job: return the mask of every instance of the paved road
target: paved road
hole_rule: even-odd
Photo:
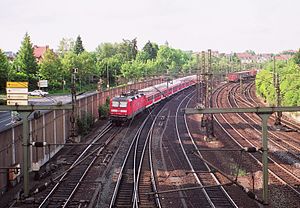
[[[65,95],[61,96],[48,96],[40,98],[33,98],[29,99],[29,104],[38,105],[53,105],[59,103],[57,102],[61,102],[64,104],[71,102],[71,95]],[[13,122],[12,119],[11,112],[9,111],[0,111],[0,132],[11,127],[11,125],[16,124],[14,120]],[[85,93],[79,96],[77,96],[77,100],[78,99],[92,94],[96,92],[88,92],[90,93]]]
[[[11,121],[11,113],[7,111],[3,111],[5,112],[0,112],[0,131],[9,125],[10,125]]]

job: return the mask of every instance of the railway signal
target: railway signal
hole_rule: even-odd
[[[276,97],[276,107],[280,107],[281,105],[281,98],[280,85],[279,74],[280,73],[276,72],[276,68],[275,55],[273,58],[273,84],[275,89]],[[277,112],[275,118],[275,122],[274,124],[275,126],[280,128],[281,126],[281,122],[282,112]]]
[[[78,73],[78,69],[77,68],[73,68],[72,70],[71,77],[71,86],[72,104],[72,109],[70,118],[71,126],[71,133],[70,138],[71,136],[71,141],[75,141],[76,133],[76,123],[75,119],[76,105],[76,99],[77,101],[76,94],[76,74]]]
[[[208,52],[208,65],[206,68],[205,61],[205,53],[206,52],[202,51],[202,76],[204,76],[204,84],[205,88],[203,91],[203,98],[204,104],[202,105],[208,108],[212,108],[213,106],[212,93],[213,95],[213,81],[212,64],[211,53],[211,49],[209,49]],[[214,127],[213,114],[209,114],[211,115],[204,115],[201,122],[201,126],[206,127],[206,139],[210,139],[210,140],[214,138]]]

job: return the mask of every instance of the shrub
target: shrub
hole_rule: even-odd
[[[92,115],[91,114],[84,111],[82,116],[81,118],[77,117],[77,130],[79,135],[85,135],[89,132],[93,125],[93,120],[94,120]]]
[[[108,117],[109,113],[110,98],[108,97],[107,97],[104,105],[99,106],[98,111],[99,115],[100,116],[98,117],[103,119]]]

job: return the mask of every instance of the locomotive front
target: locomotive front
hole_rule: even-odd
[[[110,116],[113,121],[126,121],[128,116],[128,99],[125,97],[115,97],[111,99],[110,104]]]

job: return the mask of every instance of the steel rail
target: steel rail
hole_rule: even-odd
[[[259,103],[255,101],[252,95],[251,94],[251,89],[254,84],[255,83],[252,83],[248,85],[243,95],[244,95],[244,96],[247,100],[248,106],[250,106],[255,107],[259,105]],[[292,121],[289,121],[283,117],[282,116],[281,123],[282,123],[288,127],[292,129],[296,129],[297,132],[300,132],[300,128],[299,125],[296,124],[291,122]],[[276,116],[272,115],[271,118],[271,119],[275,120],[274,117]],[[245,104],[247,105],[246,102]],[[256,104],[253,104],[254,103]]]
[[[254,84],[254,82],[252,82],[252,83],[246,86],[245,90],[243,96],[244,94],[244,97],[248,100],[244,102],[246,106],[247,105],[251,107],[256,107],[260,105],[257,101],[256,102],[251,94],[251,89]],[[293,129],[298,129],[295,131],[300,132],[300,130],[299,126],[287,120],[282,117],[281,122],[285,125]],[[274,120],[274,119],[275,116],[273,114],[270,118]],[[254,103],[256,104],[253,104]]]
[[[269,173],[279,181],[283,184],[287,186],[291,189],[296,193],[299,195],[300,195],[300,192],[297,190],[292,186],[286,182],[281,178],[273,171],[269,169]],[[232,126],[229,121],[225,118],[223,114],[220,114],[220,115],[232,129],[242,138],[248,143],[252,146],[255,147],[252,143]],[[216,121],[226,134],[241,148],[243,148],[243,146],[227,131],[218,120],[219,119],[215,119]],[[259,160],[253,155],[251,154],[247,154],[253,159],[262,167],[262,162]],[[215,103],[218,107],[218,103],[216,101],[216,97],[215,99]],[[220,88],[219,93],[221,90]]]
[[[115,205],[117,196],[118,195],[119,187],[121,183],[123,172],[128,160],[129,155],[134,144],[138,145],[138,138],[139,138],[143,128],[145,125],[147,121],[151,116],[152,111],[144,121],[140,127],[131,144],[127,153],[125,157],[125,159],[121,168],[118,179],[117,178],[117,183],[115,187],[113,195],[111,200],[110,207],[112,207]],[[134,177],[133,184],[134,184],[133,189],[133,193],[132,202],[135,204],[138,200],[138,198],[136,198],[137,194],[137,189],[136,173],[136,159],[135,154],[136,156],[136,150],[134,153],[134,174],[133,172]],[[174,95],[181,91],[191,86],[187,86],[178,91],[173,94]],[[142,148],[145,149],[145,146]],[[158,113],[156,116],[157,117]],[[147,139],[148,141],[148,138]],[[144,150],[143,151],[144,153]]]
[[[70,167],[70,168],[59,176],[54,179],[54,181],[58,181],[39,206],[39,208],[40,208],[44,207],[46,203],[54,192],[55,192],[59,185],[63,182],[65,178],[68,174],[70,170],[71,170],[80,163],[83,161],[81,160],[86,152],[93,146],[92,144],[98,141],[104,135],[109,131],[111,130],[112,125],[110,122],[96,137],[91,143],[91,144],[87,146],[84,150],[77,158]],[[101,148],[100,146],[99,148]]]
[[[217,184],[218,185],[219,185],[221,189],[226,196],[227,198],[233,206],[237,208],[238,206],[236,204],[224,188],[211,169],[209,165],[203,161],[206,167],[210,173],[211,176]],[[188,126],[187,117],[186,119],[186,114],[184,114],[184,119],[186,128],[188,132],[189,138],[190,138],[192,143],[196,150],[200,158],[204,158],[203,157],[197,145],[196,144],[194,139],[192,135]],[[186,105],[185,107],[186,109],[191,100],[191,97],[190,99]]]
[[[175,124],[176,128],[177,137],[183,153],[190,167],[191,171],[193,174],[197,182],[200,186],[200,187],[204,187],[204,186],[196,172],[193,165],[188,156],[185,149],[183,144],[179,133],[178,122],[178,115],[179,109],[183,102],[187,99],[188,99],[188,95],[187,97],[183,99],[177,109],[176,114]],[[215,205],[213,201],[212,196],[210,196],[206,189],[207,188],[203,188],[201,189],[205,196],[207,200],[211,207],[217,207],[217,205]],[[190,102],[191,98],[190,98],[187,103],[186,105]],[[185,127],[187,127],[186,125],[186,121],[184,118],[185,123]],[[208,166],[204,163],[206,167]],[[230,204],[231,202],[233,200],[230,200]],[[187,130],[188,132],[188,129]],[[223,193],[223,190],[222,191]]]
[[[64,203],[62,207],[65,208],[71,200],[71,199],[77,190],[79,186],[82,182],[84,178],[94,163],[98,158],[103,150],[104,150],[106,145],[110,142],[111,142],[114,137],[118,134],[120,129],[117,131],[109,137],[105,143],[106,143],[105,146],[100,147],[96,154],[93,158],[92,161],[90,161],[88,166],[80,178],[73,190],[66,201]]]
[[[182,100],[178,106],[176,111],[175,118],[175,125],[177,136],[177,138],[181,147],[183,153],[185,157],[188,164],[189,164],[191,171],[192,171],[195,178],[198,184],[202,187],[203,187],[203,185],[200,180],[198,176],[195,172],[194,168],[183,146],[179,132],[178,127],[178,119],[177,121],[179,109],[182,104],[188,97],[190,95],[196,91],[193,91],[192,93],[188,95],[183,99]],[[210,197],[206,191],[205,189],[201,189],[205,196],[208,202],[211,206],[211,207],[215,208],[215,206],[212,201]]]
[[[152,136],[153,134],[152,133],[149,139],[149,146],[148,144],[149,151],[148,149],[149,153],[149,162],[150,166],[151,180],[152,185],[153,189],[153,191],[157,192],[157,188],[156,183],[154,170],[152,158],[152,142],[153,136]],[[162,207],[161,205],[160,198],[158,194],[153,195],[155,196],[156,205],[160,208]]]
[[[128,161],[129,155],[131,152],[132,148],[136,141],[139,136],[140,135],[144,125],[145,125],[148,119],[150,118],[151,114],[149,114],[140,126],[131,143],[124,159],[124,161],[121,167],[121,168],[117,181],[113,194],[111,200],[109,208],[110,206],[110,208],[114,207],[117,196],[123,175],[123,172]]]
[[[155,123],[160,114],[164,108],[162,108],[156,115],[152,122],[151,126],[148,132],[144,147],[143,146],[143,151],[141,155],[141,157],[138,168],[137,175],[134,181],[135,181],[135,195],[134,199],[135,201],[134,203],[136,207],[139,207],[138,203],[139,201],[139,189],[138,189],[140,177],[141,172],[143,163],[143,160],[147,146],[147,145],[150,146],[150,145],[149,141],[151,137],[152,138],[153,131]],[[136,142],[136,152],[137,150],[137,146],[138,144]],[[159,208],[160,206],[160,200],[158,206]],[[135,161],[136,163],[136,159],[135,157]],[[151,151],[151,149],[148,150]],[[137,155],[138,154],[134,155],[137,156]]]
[[[269,137],[269,141],[280,149],[281,149],[288,152],[296,158],[300,157],[298,156],[292,152],[290,152],[287,148],[282,146],[271,137]],[[283,140],[278,136],[274,133],[270,131],[269,130],[269,134],[278,139],[285,144],[294,148],[298,151],[300,152],[300,148],[296,147],[297,146],[292,145],[287,142]],[[282,166],[276,162],[270,156],[268,157],[272,160],[271,161],[277,164],[283,168],[287,173],[288,171],[291,176],[292,177],[296,179],[294,180],[298,180],[300,184],[300,176],[298,176],[292,173],[286,168]],[[250,126],[251,126],[254,131],[255,131],[259,134],[261,134],[261,132],[255,127],[244,119],[240,114],[236,114],[238,117]],[[258,123],[256,121],[248,115],[246,114],[242,114],[245,116],[249,119],[254,123]],[[234,104],[237,106],[239,106],[235,99],[233,99]],[[232,108],[233,106],[229,100],[229,102]]]

